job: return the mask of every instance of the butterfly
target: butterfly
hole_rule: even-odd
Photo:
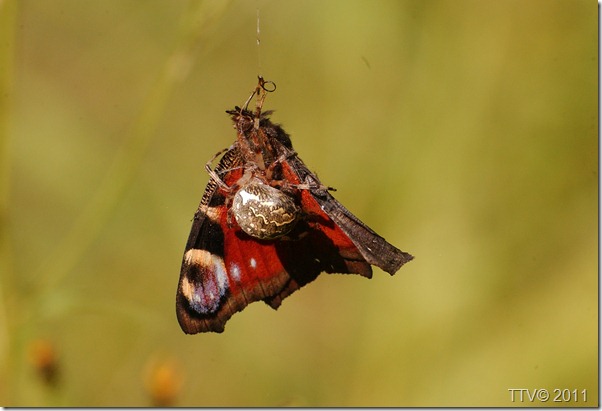
[[[287,296],[317,278],[320,273],[350,273],[372,278],[372,264],[393,275],[404,264],[413,259],[411,255],[396,248],[358,219],[329,193],[335,190],[322,184],[316,175],[309,170],[294,150],[289,136],[280,125],[270,122],[271,111],[261,111],[267,94],[275,90],[275,83],[259,78],[258,85],[243,106],[228,110],[237,132],[237,139],[229,148],[217,154],[206,166],[210,179],[195,214],[183,257],[176,299],[176,312],[179,323],[184,333],[214,332],[221,333],[231,316],[253,302],[262,300],[276,310]],[[254,95],[257,99],[255,110],[250,110],[248,106]],[[211,163],[219,157],[219,163],[212,170]]]

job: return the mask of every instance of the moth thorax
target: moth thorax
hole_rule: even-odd
[[[266,240],[280,237],[290,232],[296,224],[300,212],[292,197],[279,190],[257,180],[253,180],[238,190],[234,197],[232,205],[232,211],[239,226],[244,232],[253,237]]]

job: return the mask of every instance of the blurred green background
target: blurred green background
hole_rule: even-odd
[[[0,404],[7,406],[461,406],[598,405],[598,3],[584,0],[232,1],[0,0],[0,208],[1,215]],[[286,300],[277,312],[257,302],[229,320],[224,334],[183,335],[175,318],[174,301],[184,243],[208,177],[203,168],[209,158],[236,137],[225,111],[244,102],[255,85],[257,73],[278,84],[264,107],[277,110],[272,119],[283,124],[304,161],[351,211],[395,245],[417,257],[392,277],[377,268],[371,281],[355,276],[324,275]],[[551,390],[548,402],[512,401],[509,389]],[[553,403],[554,389],[571,389],[571,403]],[[256,46],[256,10],[260,9],[261,51]]]

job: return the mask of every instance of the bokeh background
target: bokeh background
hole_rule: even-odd
[[[563,0],[416,0],[244,1],[0,0],[0,209],[1,213],[0,404],[26,406],[568,406],[598,406],[598,7],[595,1]],[[208,179],[204,163],[236,137],[225,111],[244,102],[260,74],[278,85],[265,104],[290,134],[300,155],[349,209],[392,243],[417,257],[392,277],[376,268],[372,281],[356,276],[324,275],[286,300],[277,312],[258,302],[232,317],[223,334],[183,335],[175,319],[174,300],[183,250],[193,215]],[[550,390],[548,402],[512,399],[509,389]],[[553,402],[554,389],[569,390],[568,402]],[[260,13],[261,47],[256,46],[257,9]]]

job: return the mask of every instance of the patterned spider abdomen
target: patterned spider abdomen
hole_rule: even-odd
[[[293,229],[298,219],[300,212],[292,197],[279,190],[261,182],[256,179],[241,187],[235,195],[232,204],[232,211],[239,226],[244,232],[253,237],[264,240],[274,239],[287,234]]]

